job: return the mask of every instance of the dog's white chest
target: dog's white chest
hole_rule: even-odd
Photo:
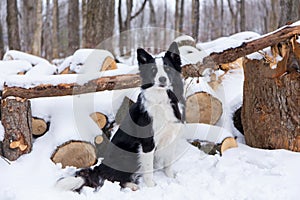
[[[177,118],[175,117],[174,112],[170,103],[170,100],[165,90],[155,90],[151,91],[151,89],[145,93],[145,108],[151,117],[153,121],[154,140],[157,149],[167,146],[171,143],[177,138],[181,124]]]

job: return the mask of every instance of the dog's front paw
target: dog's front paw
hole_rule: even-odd
[[[169,167],[168,167],[164,169],[165,175],[170,178],[175,178],[176,175],[175,174],[173,170]]]
[[[145,183],[147,186],[148,187],[155,187],[156,185],[156,183],[152,180],[147,180],[149,181],[145,181]]]

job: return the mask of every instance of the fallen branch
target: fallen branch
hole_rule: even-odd
[[[208,56],[203,59],[203,63],[205,64],[212,63],[212,62],[216,65],[233,62],[234,61],[239,58],[247,55],[270,46],[272,46],[291,38],[295,35],[296,35],[300,34],[300,25],[296,26],[290,25],[291,26],[286,26],[276,30],[276,31],[267,34],[257,39],[249,41],[250,42],[245,42],[239,46],[234,48],[230,48],[222,52],[216,53],[212,53]]]
[[[12,86],[12,87],[5,85],[2,94],[2,99],[3,99],[9,96],[15,96],[30,99],[30,98],[45,97],[61,96],[81,94],[101,91],[108,90],[116,90],[121,89],[132,88],[140,86],[140,79],[139,75],[132,74],[130,75],[120,75],[116,76],[104,77],[88,81],[86,84],[80,85],[76,83],[63,84],[54,85],[48,84],[44,84],[40,85],[30,88],[25,88]]]

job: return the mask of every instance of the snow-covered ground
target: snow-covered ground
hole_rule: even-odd
[[[50,119],[51,123],[49,132],[34,141],[32,152],[21,157],[9,165],[4,160],[0,159],[0,200],[29,200],[92,199],[205,199],[251,199],[255,200],[278,199],[298,199],[298,181],[300,177],[300,154],[282,150],[271,151],[254,149],[240,143],[238,148],[227,150],[222,157],[207,155],[183,140],[178,149],[178,158],[174,163],[174,168],[177,174],[175,179],[168,178],[160,171],[155,171],[154,178],[157,184],[154,188],[148,188],[141,182],[141,189],[135,192],[126,189],[121,191],[118,183],[105,182],[104,186],[96,192],[89,188],[85,188],[81,194],[67,191],[61,191],[55,187],[56,181],[63,176],[73,173],[75,169],[71,167],[62,170],[60,165],[56,165],[49,159],[56,146],[70,139],[84,139],[91,138],[99,133],[96,125],[87,117],[85,122],[79,121],[93,111],[100,111],[112,116],[119,104],[119,99],[126,95],[136,96],[138,89],[129,89],[120,91],[108,92],[110,91],[100,92],[94,95],[84,95],[64,97],[40,98],[32,100],[32,111],[34,116]],[[229,101],[236,103],[234,99],[241,94],[241,87],[242,73],[230,73],[227,80],[229,83],[223,85],[236,85],[236,91],[225,89]],[[201,125],[195,134],[203,136]],[[74,110],[74,105],[79,110]],[[81,105],[85,109],[80,109]],[[225,128],[230,129],[230,125]],[[3,138],[3,128],[1,134]]]
[[[78,200],[121,199],[167,199],[174,200],[189,199],[217,200],[221,199],[228,200],[279,200],[284,199],[295,200],[299,199],[300,161],[300,154],[284,150],[264,150],[251,148],[243,144],[243,136],[233,127],[231,118],[233,111],[242,104],[243,73],[242,68],[227,72],[223,79],[222,85],[215,91],[210,91],[206,83],[201,78],[199,85],[192,87],[191,91],[200,90],[208,91],[223,102],[223,114],[221,120],[216,124],[222,128],[201,124],[188,125],[184,130],[184,137],[204,139],[214,142],[219,142],[227,136],[238,136],[239,147],[227,150],[222,156],[216,155],[208,155],[188,143],[185,138],[181,140],[176,152],[177,158],[173,164],[176,175],[175,179],[168,178],[159,170],[154,172],[154,179],[157,185],[151,188],[146,187],[142,181],[139,190],[134,192],[128,189],[120,190],[119,184],[106,181],[104,185],[99,191],[95,192],[90,188],[85,187],[81,194],[69,191],[62,191],[55,187],[56,180],[72,174],[76,170],[73,166],[62,169],[60,164],[56,165],[49,159],[57,146],[71,139],[93,141],[94,136],[102,133],[89,116],[90,113],[98,111],[106,114],[112,120],[124,97],[128,96],[135,100],[139,92],[138,88],[115,91],[108,91],[72,96],[31,99],[33,116],[43,118],[51,122],[49,131],[45,135],[34,140],[32,152],[22,156],[16,161],[9,163],[0,158],[0,200],[51,200],[74,199]],[[18,81],[15,76],[8,79],[3,76],[9,84],[14,84],[25,87],[30,87],[35,81],[24,77]],[[16,67],[18,63],[12,63],[14,67],[9,75],[15,74],[20,71],[28,70],[32,67],[26,61],[22,67]],[[120,66],[120,71],[111,74],[136,72],[136,66],[127,71]],[[74,82],[77,75],[70,75],[65,81]],[[0,141],[5,134],[3,128],[0,124]],[[52,84],[62,81],[49,79]],[[0,70],[3,71],[2,66],[0,62]]]

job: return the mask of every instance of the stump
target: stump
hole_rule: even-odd
[[[186,122],[189,123],[202,123],[211,124],[213,125],[217,123],[222,114],[222,103],[216,98],[209,94],[205,92],[198,92],[188,97],[186,101]]]
[[[264,73],[266,69],[270,70],[270,64],[262,60],[250,60],[246,59],[244,63],[244,70],[245,76],[242,115],[242,121],[246,143],[247,144],[253,147],[271,149],[286,149],[300,152],[300,73],[296,70],[291,70],[279,76],[271,76],[275,78],[272,78]],[[299,66],[299,59],[293,59],[294,62],[288,62],[286,68],[287,70]],[[294,66],[290,66],[291,63]]]
[[[91,166],[95,164],[97,160],[95,147],[91,143],[83,141],[79,141],[71,140],[57,147],[57,148],[53,154],[52,153],[51,160],[55,163],[61,163],[63,168],[67,167],[68,166],[73,166],[79,168],[86,168]]]
[[[1,114],[2,112],[2,119],[1,121],[5,131],[3,143],[3,156],[12,161],[16,160],[22,155],[30,152],[32,147],[32,127],[31,106],[29,100],[16,97],[17,98],[7,98],[2,101]]]

